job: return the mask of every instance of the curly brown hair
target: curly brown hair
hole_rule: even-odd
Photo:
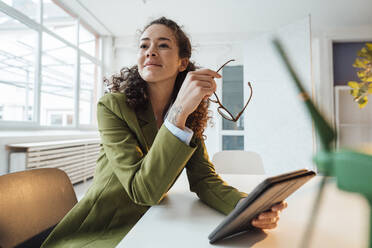
[[[105,93],[112,93],[116,92],[125,93],[127,104],[136,111],[144,111],[148,105],[149,97],[147,87],[148,87],[147,82],[142,79],[138,71],[137,65],[134,66],[122,68],[119,73],[113,75],[108,79],[104,78],[105,88]],[[192,49],[190,40],[180,26],[175,22],[164,17],[161,17],[150,22],[141,32],[142,34],[149,26],[156,24],[164,25],[172,30],[177,42],[179,50],[179,58],[186,58],[190,59]],[[203,140],[207,138],[203,133],[211,116],[209,116],[209,101],[201,101],[196,110],[187,117],[186,126],[193,130],[195,137]],[[178,73],[170,100],[170,104],[174,102],[188,72],[193,71],[197,68],[193,62],[189,61],[187,68],[183,71]],[[167,110],[165,108],[163,115],[164,118]]]

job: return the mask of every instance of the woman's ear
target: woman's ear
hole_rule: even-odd
[[[185,70],[186,70],[187,67],[189,63],[189,59],[187,58],[182,58],[181,61],[181,63],[179,67],[179,72],[181,72]]]

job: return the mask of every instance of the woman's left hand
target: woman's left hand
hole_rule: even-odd
[[[260,213],[255,219],[253,219],[251,223],[254,227],[262,229],[272,229],[276,227],[279,219],[279,215],[281,211],[287,207],[287,202],[283,201],[279,203],[274,205],[270,208],[270,210]],[[238,202],[237,206],[240,205],[244,198]]]
[[[279,218],[280,211],[286,208],[288,204],[284,201],[272,206],[270,210],[263,212],[257,217],[253,219],[251,223],[254,227],[262,229],[272,229],[276,227],[278,222]]]

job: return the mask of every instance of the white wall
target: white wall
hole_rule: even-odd
[[[307,18],[280,28],[274,32],[260,36],[246,42],[245,50],[244,73],[245,80],[252,82],[254,91],[250,111],[245,117],[245,122],[247,126],[246,137],[247,150],[253,150],[259,153],[263,160],[266,172],[277,174],[303,168],[313,168],[311,160],[313,152],[313,132],[311,119],[301,100],[298,96],[298,92],[281,59],[276,52],[272,43],[273,36],[279,37],[299,77],[311,97],[312,86],[311,73],[310,23]]]

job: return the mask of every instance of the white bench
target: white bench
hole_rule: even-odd
[[[8,173],[13,172],[11,164],[11,153],[25,153],[25,170],[37,168],[58,168],[66,172],[73,184],[82,181],[84,181],[93,176],[100,148],[100,138],[93,138],[91,139],[79,139],[73,140],[53,141],[32,143],[12,144],[6,144],[8,168]]]

